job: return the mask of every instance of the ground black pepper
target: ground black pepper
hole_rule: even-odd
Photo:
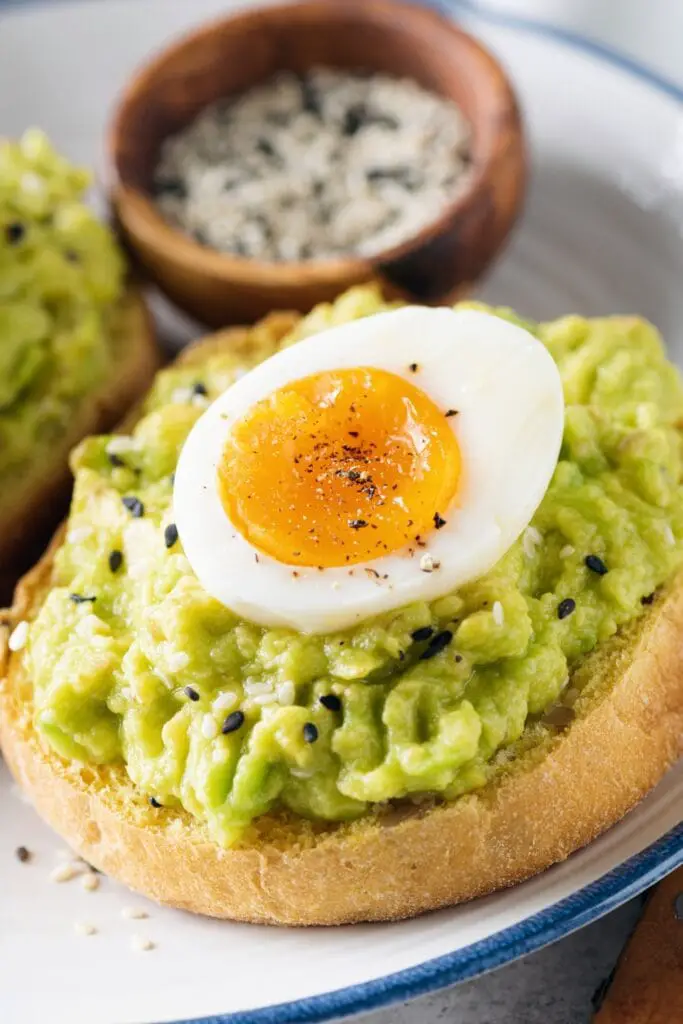
[[[433,517],[434,526],[437,530],[441,528],[446,525],[447,521],[441,517],[437,511]]]
[[[19,846],[15,851],[15,855],[17,859],[22,863],[27,863],[31,858],[31,852],[24,846]]]

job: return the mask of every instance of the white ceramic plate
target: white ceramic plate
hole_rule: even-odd
[[[323,1020],[408,998],[469,977],[552,941],[623,902],[683,861],[683,765],[616,828],[565,863],[520,886],[465,906],[401,924],[311,931],[278,930],[211,922],[149,905],[147,921],[123,920],[121,908],[145,903],[105,879],[98,893],[85,893],[77,880],[58,886],[47,881],[60,843],[18,798],[0,769],[0,1018],[10,1024],[149,1024],[162,1021],[247,1022],[262,1024]],[[459,15],[501,56],[513,76],[527,120],[533,155],[533,184],[523,225],[481,295],[541,319],[574,310],[586,314],[638,312],[652,319],[666,335],[674,358],[683,363],[683,98],[675,88],[612,54],[551,29],[485,16],[459,3]],[[96,3],[34,7],[0,17],[0,133],[14,135],[30,124],[42,125],[70,156],[91,163],[98,162],[104,121],[116,90],[146,53],[188,25],[231,6],[223,0],[102,0]],[[134,953],[129,942],[135,932],[156,942],[155,951]],[[11,852],[21,843],[36,852],[32,864],[19,864]],[[88,939],[75,933],[75,921],[95,924],[99,932]],[[192,325],[167,322],[178,338],[192,333]]]

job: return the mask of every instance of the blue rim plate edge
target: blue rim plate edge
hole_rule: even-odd
[[[555,904],[489,937],[458,950],[390,975],[327,993],[256,1009],[173,1021],[169,1024],[313,1024],[379,1009],[398,1002],[405,1002],[477,976],[545,946],[594,921],[635,897],[683,864],[683,822],[653,844],[592,883]],[[431,0],[431,4],[449,16],[470,16],[488,23],[541,36],[593,57],[637,79],[676,101],[683,103],[683,88],[630,57],[606,45],[554,24],[490,9],[478,0]],[[9,12],[17,9],[0,0],[0,7]],[[38,6],[45,0],[35,0],[30,6]]]
[[[653,844],[592,883],[554,905],[506,929],[464,948],[381,978],[303,999],[256,1009],[175,1021],[171,1024],[314,1024],[374,1010],[399,1002],[405,1002],[474,977],[541,948],[596,920],[644,891],[683,864],[683,827],[681,823]],[[492,24],[541,36],[591,56],[637,79],[682,104],[683,88],[617,50],[560,26],[529,18],[492,10],[475,0],[431,0],[447,16],[470,16]]]

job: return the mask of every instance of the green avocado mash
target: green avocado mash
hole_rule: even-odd
[[[526,723],[556,703],[577,660],[642,611],[642,604],[683,560],[682,444],[683,389],[654,328],[637,318],[587,320],[572,316],[533,327],[560,367],[567,402],[564,441],[555,476],[529,528],[487,576],[430,604],[417,603],[337,634],[316,636],[263,628],[240,619],[205,593],[192,572],[172,527],[172,476],[180,449],[205,400],[216,397],[246,364],[234,354],[212,356],[204,365],[170,368],[160,375],[132,438],[96,437],[83,442],[72,459],[77,481],[66,541],[57,558],[55,585],[30,630],[28,651],[38,729],[63,756],[98,763],[123,759],[136,786],[158,804],[183,807],[206,824],[213,839],[226,845],[236,842],[253,819],[280,806],[310,818],[337,821],[362,815],[378,803],[412,795],[439,794],[449,799],[485,783],[496,753],[520,737]],[[315,311],[286,339],[285,345],[326,326],[385,308],[373,288],[360,288]],[[277,346],[262,330],[256,362]],[[441,650],[443,632],[453,634]]]
[[[65,434],[75,407],[106,376],[110,354],[106,337],[107,319],[122,290],[123,262],[109,229],[98,221],[80,200],[90,181],[87,173],[70,165],[54,152],[44,135],[36,130],[27,132],[19,142],[0,141],[0,495],[10,498],[22,475],[49,453],[51,446]]]

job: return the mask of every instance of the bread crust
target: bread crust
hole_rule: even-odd
[[[515,756],[502,762],[488,785],[447,804],[421,807],[409,804],[346,826],[315,825],[289,814],[265,817],[239,847],[226,850],[209,841],[204,827],[184,811],[163,808],[155,812],[133,788],[122,765],[100,767],[67,762],[48,748],[32,726],[31,689],[20,654],[7,651],[7,636],[15,623],[35,615],[50,584],[53,558],[61,540],[58,534],[49,551],[18,587],[15,603],[0,626],[0,737],[9,767],[40,813],[80,855],[106,873],[159,902],[215,917],[274,924],[321,925],[402,918],[466,900],[518,882],[562,860],[616,822],[655,785],[683,751],[683,574],[674,579],[631,626],[587,657],[572,677],[573,704],[570,721],[561,728],[549,722],[530,727]],[[200,344],[185,359],[200,360],[207,350]]]
[[[126,410],[145,393],[161,363],[161,355],[156,343],[152,319],[139,289],[129,285],[121,301],[116,323],[121,340],[115,353],[115,364],[100,388],[79,404],[65,434],[51,450],[49,462],[41,461],[13,492],[9,503],[4,503],[0,518],[0,600],[4,593],[9,593],[20,572],[29,564],[25,558],[30,543],[36,555],[36,541],[46,543],[50,532],[67,509],[71,486],[71,476],[68,466],[68,453],[85,436],[110,429],[121,420]]]

